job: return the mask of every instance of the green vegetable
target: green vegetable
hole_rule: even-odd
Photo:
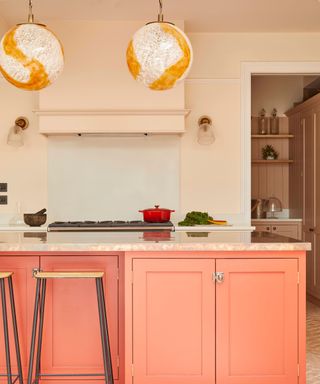
[[[184,220],[178,223],[179,226],[188,226],[201,225],[205,225],[209,224],[208,220],[212,220],[214,219],[205,212],[201,212],[194,211],[187,213],[187,214]]]
[[[261,151],[262,151],[262,153],[263,159],[267,160],[269,157],[275,159],[275,160],[278,159],[279,154],[274,148],[272,145],[267,145],[263,147]]]

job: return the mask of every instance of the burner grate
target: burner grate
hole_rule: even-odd
[[[150,223],[138,220],[126,221],[122,220],[118,220],[112,221],[113,220],[91,221],[88,220],[84,221],[57,221],[49,224],[48,229],[50,231],[109,231],[126,230],[130,231],[159,230],[167,230],[172,231],[174,227],[172,222],[160,223]]]

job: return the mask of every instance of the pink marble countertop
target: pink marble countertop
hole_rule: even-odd
[[[0,232],[0,252],[118,252],[141,251],[303,251],[311,249],[311,244],[288,238],[268,233],[257,233],[245,231],[240,232],[161,232],[157,233],[151,232],[88,232],[76,233],[66,232],[62,233],[54,232]]]

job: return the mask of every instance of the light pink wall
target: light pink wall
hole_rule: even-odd
[[[36,95],[28,92],[19,90],[12,86],[3,79],[0,79],[0,117],[0,182],[8,182],[8,205],[0,207],[0,222],[8,222],[15,212],[17,202],[21,202],[21,207],[24,212],[30,212],[39,210],[47,205],[47,164],[46,139],[42,136],[38,134],[38,128],[36,119],[32,111],[34,108],[35,99]],[[25,145],[19,148],[15,148],[7,145],[7,138],[9,130],[14,124],[15,119],[20,116],[26,116],[29,120],[30,124],[24,135]]]
[[[184,88],[183,84],[167,92],[157,92],[151,91],[135,81],[128,70],[126,62],[126,48],[135,31],[144,25],[144,21],[138,22],[72,21],[62,21],[58,22],[50,22],[50,27],[59,37],[63,43],[65,52],[65,67],[62,75],[55,85],[40,93],[39,109],[156,109],[175,109],[184,108]]]

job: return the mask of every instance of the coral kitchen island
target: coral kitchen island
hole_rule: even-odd
[[[252,234],[248,232],[171,233],[166,236],[162,233],[31,233],[1,232],[0,237],[0,271],[14,271],[14,283],[23,367],[26,375],[34,307],[35,285],[31,270],[38,268],[45,271],[105,270],[105,289],[115,382],[125,384],[305,384],[305,306],[306,302],[305,283],[306,251],[310,249],[310,244],[270,234]],[[41,366],[43,373],[65,374],[71,372],[82,373],[103,372],[95,282],[90,280],[63,280],[58,282],[48,281]],[[4,352],[0,350],[0,371],[5,372]],[[50,383],[75,383],[81,380],[59,379]],[[0,328],[0,339],[4,334]]]

